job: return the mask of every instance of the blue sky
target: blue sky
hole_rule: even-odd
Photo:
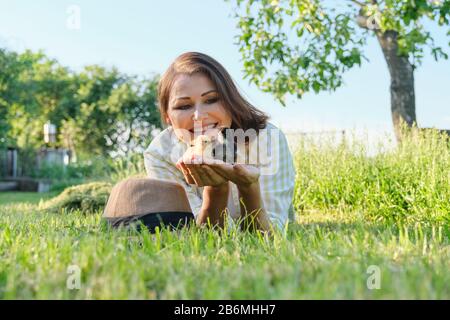
[[[355,68],[346,74],[344,86],[332,93],[308,94],[302,99],[289,99],[286,107],[282,107],[270,94],[263,93],[243,79],[242,65],[234,37],[237,33],[236,22],[232,15],[232,3],[221,0],[114,1],[98,0],[92,1],[16,0],[12,1],[0,0],[0,44],[19,51],[28,48],[35,50],[43,49],[45,53],[73,69],[78,69],[88,64],[116,65],[123,72],[146,75],[163,72],[174,58],[186,51],[200,51],[211,55],[225,66],[249,100],[272,117],[272,122],[285,130],[312,131],[336,129],[366,128],[370,130],[392,131],[390,110],[389,75],[380,49],[374,38],[370,39],[365,53],[371,62],[365,62],[361,68]],[[450,61],[435,62],[431,57],[427,57],[415,75],[417,115],[420,126],[444,128],[450,128]],[[69,29],[66,24],[69,17],[67,10],[70,5],[77,5],[81,10],[81,27],[78,31]],[[433,33],[440,44],[448,43],[444,30],[433,28]]]

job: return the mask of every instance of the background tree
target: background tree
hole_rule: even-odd
[[[0,48],[0,70],[3,70],[0,73],[0,149],[4,148],[8,145],[7,138],[7,134],[9,130],[9,125],[7,119],[7,102],[11,93],[10,86],[11,88],[11,83],[15,80],[11,79],[11,75],[18,74],[15,72],[11,72],[12,65],[11,64],[12,60],[10,56],[6,50]]]
[[[14,145],[14,141],[11,141],[9,134],[11,127],[8,117],[9,113],[8,111],[11,106],[11,102],[17,100],[17,95],[20,90],[19,75],[22,69],[22,66],[18,60],[18,56],[16,53],[8,51],[0,47],[0,148],[3,147]]]
[[[114,121],[115,124],[106,136],[107,144],[116,146],[115,152],[120,155],[125,155],[131,153],[144,151],[152,139],[152,130],[160,127],[160,116],[156,106],[157,96],[157,79],[142,79],[135,77],[129,77],[127,81],[112,91],[106,103],[119,112]]]
[[[122,74],[115,68],[109,69],[95,65],[85,67],[83,71],[78,74],[79,89],[74,93],[79,107],[74,115],[63,120],[60,139],[64,142],[65,146],[86,155],[112,153],[122,155],[132,152],[138,152],[149,143],[151,136],[151,128],[160,127],[159,114],[156,104],[156,94],[157,78],[149,79],[143,79]]]
[[[414,80],[414,71],[420,64],[427,47],[435,59],[448,57],[441,47],[435,45],[432,34],[423,26],[427,19],[433,21],[442,27],[449,26],[450,10],[450,0],[344,0],[340,1],[300,0],[279,1],[275,0],[236,0],[237,5],[235,9],[240,33],[237,37],[244,63],[245,76],[262,90],[273,94],[284,105],[285,94],[292,94],[300,98],[308,91],[334,90],[342,85],[342,75],[356,65],[360,65],[363,58],[363,48],[369,36],[375,36],[378,40],[389,69],[391,80],[390,90],[392,118],[397,138],[401,138],[399,128],[402,121],[411,126],[416,122]]]
[[[43,124],[49,120],[57,126],[59,135],[54,147],[64,147],[87,157],[112,153],[123,155],[127,153],[142,151],[150,141],[152,128],[160,127],[159,113],[156,104],[156,95],[157,77],[149,78],[139,78],[121,73],[115,68],[107,68],[96,65],[88,66],[79,72],[72,71],[60,65],[56,60],[48,58],[44,53],[27,51],[19,54],[0,48],[0,146],[14,146],[20,149],[22,162],[30,162],[29,168],[34,160],[34,150],[44,146],[43,135]]]
[[[79,86],[74,94],[78,107],[75,114],[64,122],[61,132],[65,134],[70,131],[77,134],[70,137],[74,147],[80,154],[91,155],[100,155],[105,153],[115,147],[112,145],[107,145],[106,137],[113,128],[115,119],[120,112],[106,102],[114,89],[125,82],[124,76],[115,68],[108,69],[97,65],[92,65],[84,68],[81,72],[77,74]]]
[[[8,112],[9,116],[10,130],[10,140],[15,141],[15,145],[21,149],[28,148],[38,148],[44,146],[43,135],[43,124],[49,120],[58,126],[64,118],[73,114],[76,107],[76,102],[73,98],[73,91],[76,87],[71,74],[67,68],[61,66],[56,60],[50,59],[41,52],[35,53],[28,51],[17,56],[21,69],[18,76],[19,82],[15,89],[15,94],[14,99],[9,100]],[[67,104],[68,98],[71,103]]]
[[[43,124],[49,120],[58,125],[65,116],[65,109],[70,110],[64,102],[71,99],[71,92],[76,86],[73,82],[69,70],[59,65],[57,61],[48,58],[41,52],[34,53],[29,51],[19,54],[2,49],[0,56],[2,67],[0,71],[0,122],[4,123],[0,140],[4,141],[4,145],[19,148],[19,173],[25,175],[30,174],[35,162],[36,150],[44,145],[43,136]],[[77,108],[72,98],[71,109]]]

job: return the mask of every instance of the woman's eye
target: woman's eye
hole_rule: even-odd
[[[212,98],[207,100],[206,101],[207,104],[211,104],[216,102],[220,99],[216,98]]]
[[[179,106],[174,109],[178,110],[186,110],[190,108],[190,105],[182,105],[184,106]]]
[[[192,105],[180,105],[182,106],[177,106],[173,108],[176,110],[186,110],[192,107],[190,106]],[[216,97],[217,98],[211,98],[206,100],[205,103],[207,104],[211,104],[215,103],[220,99]]]

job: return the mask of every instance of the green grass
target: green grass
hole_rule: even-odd
[[[1,208],[0,269],[0,297],[6,299],[21,298],[84,299],[131,298],[190,299],[194,298],[219,299],[378,298],[450,299],[449,246],[449,229],[418,225],[396,225],[368,223],[357,214],[333,212],[314,212],[303,215],[297,224],[292,226],[286,235],[276,235],[272,239],[237,231],[224,234],[208,230],[195,228],[175,234],[164,230],[158,235],[129,233],[109,230],[102,225],[99,214],[82,216],[78,213],[59,215],[33,212],[31,205],[17,205]],[[78,265],[81,271],[81,290],[69,290],[65,284],[68,278],[67,269],[71,265]],[[381,287],[377,290],[367,289],[368,268],[372,265],[379,266],[381,273]]]
[[[370,158],[365,157],[357,145],[341,147],[301,145],[296,160],[298,174],[294,203],[297,210],[297,221],[284,232],[270,237],[234,230],[222,232],[196,227],[178,232],[163,230],[156,235],[120,230],[109,230],[101,221],[101,212],[84,214],[78,211],[58,214],[37,211],[37,204],[12,203],[0,205],[0,299],[50,298],[55,299],[170,299],[174,298],[187,299],[342,299],[450,299],[450,251],[449,194],[450,154],[446,141],[431,133],[422,137],[417,137],[394,151]],[[69,290],[66,284],[69,276],[68,269],[73,264],[81,269],[80,290]],[[368,289],[367,282],[371,265],[380,270],[380,289]],[[407,148],[407,144],[415,146],[413,150]],[[124,168],[123,177],[128,175]]]
[[[438,133],[438,131],[420,131],[408,136],[398,148],[392,151],[379,152],[375,157],[367,157],[364,145],[358,142],[334,146],[331,141],[320,146],[305,140],[298,145],[296,160],[298,176],[294,204],[298,212],[307,209],[343,209],[353,211],[362,211],[368,219],[383,221],[407,220],[413,222],[443,222],[450,223],[450,150],[448,137]],[[380,145],[378,150],[383,151],[385,145]]]
[[[36,192],[0,192],[0,205],[10,204],[15,203],[23,203],[38,204],[41,200],[45,201],[55,196],[59,193],[57,192],[38,193]]]

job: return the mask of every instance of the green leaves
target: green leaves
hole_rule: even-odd
[[[435,60],[442,58],[447,60],[448,58],[448,54],[443,51],[442,48],[438,47],[432,49],[432,54]]]
[[[292,94],[298,97],[311,90],[318,92],[322,90],[335,90],[342,82],[342,73],[355,65],[361,63],[363,39],[358,33],[352,18],[347,15],[325,6],[318,0],[295,0],[288,2],[284,1],[274,2],[246,2],[245,10],[239,14],[238,28],[243,32],[237,37],[244,63],[244,69],[245,77],[258,86],[264,91],[273,93],[283,105],[285,94]]]
[[[380,6],[381,22],[381,28],[383,32],[387,30],[393,30],[397,32],[399,36],[399,54],[409,57],[414,65],[420,65],[422,59],[424,55],[424,49],[428,48],[430,53],[436,58],[445,58],[445,55],[436,55],[436,49],[440,49],[434,45],[433,36],[424,27],[424,22],[428,19],[436,23],[440,26],[449,25],[450,7],[450,1],[446,0],[438,1],[420,0],[408,1],[392,0],[387,2],[382,6]]]
[[[48,119],[56,125],[59,135],[56,145],[66,147],[81,153],[100,154],[113,151],[121,153],[140,150],[149,143],[151,129],[160,126],[159,114],[156,104],[156,78],[148,79],[139,78],[120,73],[116,68],[105,68],[97,65],[87,66],[80,72],[73,72],[62,66],[56,61],[48,58],[42,53],[25,52],[21,54],[0,50],[0,145],[7,145],[39,149],[43,144],[43,125]]]
[[[237,37],[237,44],[242,55],[245,77],[264,91],[272,93],[282,104],[287,93],[300,97],[309,91],[319,92],[325,90],[334,90],[342,84],[342,76],[348,70],[362,63],[364,46],[368,36],[394,29],[398,34],[398,54],[408,56],[414,65],[419,65],[424,55],[424,49],[428,48],[435,59],[443,58],[447,56],[443,48],[434,46],[433,37],[422,24],[424,19],[430,19],[441,25],[449,25],[450,11],[450,0],[435,1],[421,0],[382,0],[374,4],[370,1],[358,1],[366,5],[361,7],[350,1],[338,5],[326,1],[312,0],[266,1],[249,1],[237,0],[235,11],[238,21],[237,26],[240,33]],[[359,27],[356,22],[357,15],[362,14],[371,25],[366,30]]]

